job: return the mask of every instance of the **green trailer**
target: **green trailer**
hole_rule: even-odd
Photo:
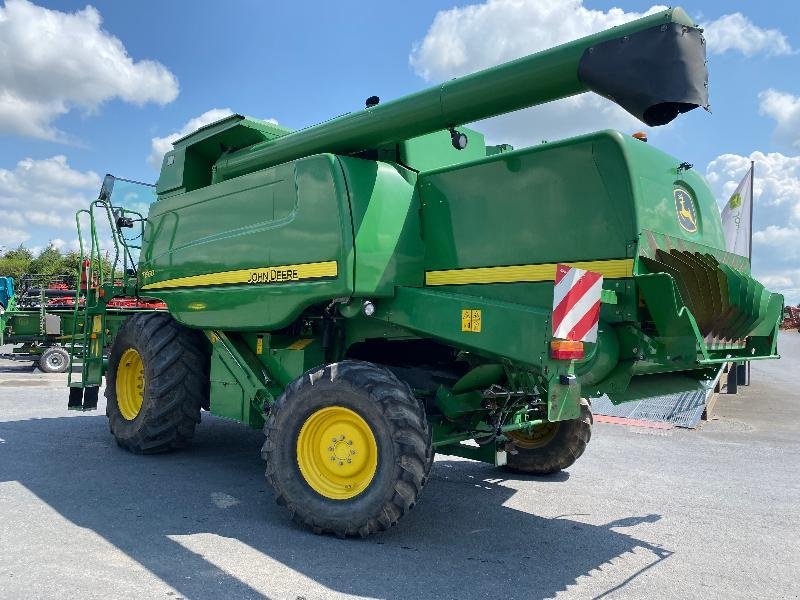
[[[38,308],[22,307],[17,305],[16,298],[12,292],[6,300],[5,307],[0,313],[0,346],[12,345],[11,353],[0,353],[0,359],[31,362],[45,372],[52,373],[65,373],[70,365],[70,355],[68,347],[77,334],[82,340],[82,329],[84,325],[83,314],[68,307],[48,307],[43,296]],[[138,311],[108,308],[106,312],[105,325],[105,346],[107,350],[123,322]]]
[[[48,309],[47,304],[49,299],[46,295],[49,276],[26,276],[22,291],[16,288],[12,277],[0,277],[0,346],[11,345],[11,353],[0,353],[0,359],[31,362],[45,372],[62,373],[69,367],[70,357],[63,344],[66,339],[65,330],[72,330],[75,317],[74,310],[57,310]],[[59,291],[59,296],[70,293]]]
[[[590,398],[605,394],[617,403],[660,392],[697,389],[724,363],[777,358],[777,330],[784,300],[750,277],[748,259],[726,253],[717,205],[703,178],[688,164],[619,131],[603,131],[523,149],[486,145],[482,135],[463,124],[589,91],[611,99],[648,125],[658,126],[708,102],[705,44],[701,31],[681,9],[672,9],[386,103],[370,97],[364,109],[297,132],[236,114],[179,139],[164,157],[155,202],[131,207],[111,178],[88,211],[91,269],[99,265],[97,223],[110,223],[124,277],[120,282],[97,275],[80,312],[83,328],[70,385],[70,408],[94,408],[104,379],[110,429],[120,446],[136,453],[159,452],[187,446],[204,411],[263,429],[267,480],[295,519],[317,532],[364,536],[392,526],[415,505],[427,481],[435,452],[471,458],[523,473],[548,474],[568,467],[583,453],[591,434]],[[141,293],[164,300],[169,311],[130,316],[116,335],[107,364],[102,356],[110,298]],[[585,316],[564,334],[560,328],[587,297]]]

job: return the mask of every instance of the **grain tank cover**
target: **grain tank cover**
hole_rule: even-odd
[[[698,107],[708,108],[708,90],[705,41],[699,29],[675,21],[597,44],[586,49],[579,63],[578,76],[589,89],[613,101],[649,126],[666,125],[680,114]]]

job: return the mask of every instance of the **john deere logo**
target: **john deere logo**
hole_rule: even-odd
[[[742,204],[742,200],[741,195],[737,192],[730,198],[729,203],[730,208],[733,209],[739,208]]]
[[[687,192],[681,189],[674,189],[675,204],[678,221],[681,227],[688,232],[693,233],[697,232],[697,223],[696,214],[693,201]]]

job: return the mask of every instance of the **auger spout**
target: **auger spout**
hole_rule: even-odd
[[[301,157],[325,152],[350,154],[590,91],[610,99],[649,126],[664,125],[683,113],[708,103],[705,42],[701,32],[682,9],[675,7],[565,44],[459,78],[402,98],[372,106],[296,132],[225,154],[215,163],[213,181],[220,181]]]

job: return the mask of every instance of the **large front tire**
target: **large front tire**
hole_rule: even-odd
[[[107,414],[111,432],[120,446],[134,453],[147,454],[162,452],[187,446],[200,419],[200,408],[208,402],[209,372],[209,357],[204,339],[200,333],[181,326],[168,313],[139,313],[127,319],[119,330],[111,349],[106,379]]]
[[[511,432],[507,434],[514,446],[507,456],[507,469],[518,472],[537,475],[546,475],[555,473],[571,466],[583,453],[590,439],[593,420],[589,402],[582,398],[580,407],[581,411],[579,418],[571,420],[549,423],[534,431],[530,436],[521,432]]]
[[[303,375],[288,386],[272,408],[264,428],[266,439],[261,454],[267,464],[266,477],[275,489],[277,503],[287,506],[295,521],[319,533],[330,532],[342,537],[350,535],[365,536],[391,527],[414,506],[427,478],[432,452],[430,431],[422,405],[414,398],[409,387],[386,369],[367,362],[348,360],[319,368]]]

